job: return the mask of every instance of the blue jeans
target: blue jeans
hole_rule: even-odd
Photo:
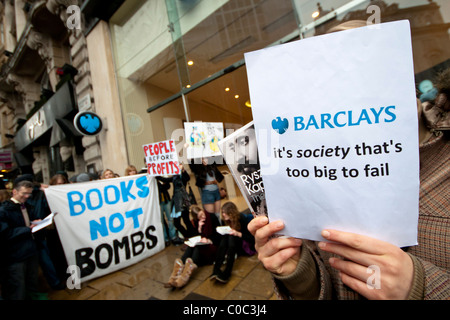
[[[177,231],[173,223],[173,219],[171,216],[172,203],[173,202],[169,201],[168,202],[164,202],[160,203],[161,215],[161,220],[163,228],[165,241],[167,242],[168,241],[176,238],[176,233]],[[166,216],[168,226],[168,230],[166,230],[165,225],[165,218]]]
[[[52,288],[56,288],[60,283],[60,279],[58,278],[56,270],[52,260],[51,259],[49,249],[46,240],[41,240],[38,246],[39,257],[39,261],[41,268],[48,283]]]
[[[220,200],[221,198],[219,189],[214,190],[212,191],[203,189],[201,195],[202,200],[202,204],[210,204],[215,203],[215,202]]]

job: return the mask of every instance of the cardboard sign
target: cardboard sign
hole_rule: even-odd
[[[410,29],[408,20],[343,31],[306,39],[245,54],[255,128],[275,133],[280,139],[275,139],[268,152],[262,152],[259,140],[258,146],[270,220],[285,220],[285,235],[321,241],[321,230],[328,228],[368,235],[400,246],[417,245],[418,200],[419,196],[419,168],[418,125]],[[273,163],[279,167],[273,172]],[[268,172],[268,162],[272,168]]]
[[[66,257],[69,266],[77,266],[80,271],[80,283],[101,276],[131,265],[157,253],[165,247],[162,227],[157,185],[155,179],[143,174],[127,176],[121,178],[100,180],[91,182],[51,186],[45,189],[46,198],[52,211],[58,213],[54,219]]]
[[[164,141],[143,145],[143,148],[145,155],[147,170],[148,175],[153,176],[158,176],[180,174],[179,162],[174,140],[167,140]]]

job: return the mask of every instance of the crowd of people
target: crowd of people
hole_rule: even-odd
[[[182,245],[183,256],[175,262],[179,267],[169,282],[171,287],[182,287],[187,283],[191,274],[198,266],[215,262],[219,267],[214,269],[214,277],[221,282],[226,282],[231,274],[231,270],[236,254],[245,253],[242,249],[242,242],[223,240],[232,237],[247,239],[247,247],[253,248],[252,237],[246,228],[249,218],[243,215],[237,221],[234,215],[239,214],[235,205],[232,214],[227,208],[234,204],[227,202],[220,212],[221,199],[225,197],[224,190],[219,190],[219,183],[224,178],[215,164],[209,165],[205,161],[200,165],[190,165],[202,198],[202,208],[198,205],[189,182],[191,177],[180,163],[181,174],[172,176],[156,176],[159,194],[161,220],[167,245]],[[67,276],[67,263],[57,230],[54,224],[34,234],[31,229],[51,213],[44,191],[47,186],[36,181],[33,174],[22,174],[14,180],[12,190],[0,189],[0,277],[0,299],[9,300],[46,299],[46,294],[38,291],[39,270],[41,270],[49,286],[55,290],[65,289]],[[110,169],[105,169],[101,174],[81,173],[69,178],[66,172],[60,171],[50,178],[49,185],[56,185],[87,182],[95,180],[115,178],[121,176]],[[234,233],[225,236],[218,234],[216,228],[223,223],[232,226]],[[190,247],[183,243],[188,239],[201,235],[201,241],[207,245]],[[124,171],[125,176],[143,173],[143,171],[130,164]],[[226,258],[226,270],[222,275],[220,268]]]
[[[393,245],[367,236],[335,230],[323,230],[322,235],[327,241],[315,242],[302,239],[273,236],[284,229],[282,221],[269,221],[268,217],[262,216],[253,219],[239,211],[233,202],[228,201],[222,205],[223,197],[219,186],[224,177],[215,164],[204,158],[201,164],[188,164],[201,195],[201,206],[197,204],[189,183],[191,177],[182,165],[180,175],[157,178],[160,204],[160,211],[166,244],[182,245],[187,239],[198,239],[191,245],[185,246],[182,256],[174,260],[172,272],[165,286],[172,289],[185,287],[197,267],[208,264],[214,264],[211,280],[226,283],[231,275],[236,256],[242,254],[251,255],[258,251],[258,258],[273,277],[276,291],[280,298],[299,299],[450,299],[449,199],[449,185],[450,69],[443,73],[437,82],[438,94],[430,101],[418,101],[417,106],[419,123],[420,185],[418,240],[419,245],[406,248],[399,248]],[[43,233],[31,234],[31,228],[50,213],[41,185],[35,181],[32,175],[21,175],[14,182],[12,192],[0,190],[0,268],[1,294],[3,299],[16,299],[35,298],[38,293],[38,270],[40,266],[49,285],[56,289],[64,287],[65,261],[56,231],[49,227]],[[99,179],[110,179],[118,175],[107,168],[100,176],[83,173],[69,179],[62,171],[50,179],[50,185],[84,182]],[[381,271],[381,284],[378,289],[369,285],[368,279],[371,275],[368,271],[370,265],[377,265]],[[140,172],[130,165],[125,171],[125,176]],[[226,232],[219,232],[219,227],[225,227]]]

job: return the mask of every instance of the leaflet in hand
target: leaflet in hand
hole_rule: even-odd
[[[254,216],[267,215],[267,211],[265,193],[263,184],[263,180],[260,173],[260,165],[256,140],[255,128],[252,121],[223,139],[218,144],[219,148],[235,180],[251,211]]]
[[[56,213],[51,213],[44,219],[40,221],[34,221],[33,224],[37,225],[31,229],[32,233],[36,232],[52,224],[53,222],[53,218],[55,214]]]
[[[232,229],[231,228],[230,226],[219,226],[215,228],[217,229],[216,230],[219,234],[224,235],[230,234]]]
[[[194,236],[196,237],[192,237],[185,241],[184,243],[190,247],[194,247],[198,245],[206,245],[210,243],[203,242],[201,241],[202,237],[200,236]]]

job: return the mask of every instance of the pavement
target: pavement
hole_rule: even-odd
[[[176,289],[164,287],[172,271],[174,260],[182,256],[182,246],[170,245],[157,254],[129,267],[96,279],[82,283],[80,289],[67,289],[55,291],[47,288],[48,300],[212,300],[275,300],[271,276],[263,267],[255,255],[250,257],[242,256],[237,258],[233,267],[232,275],[227,283],[223,284],[208,278],[212,273],[213,265],[199,267],[193,274],[190,281],[185,287]]]
[[[211,300],[276,300],[271,277],[258,260],[257,255],[251,256],[241,256],[237,258],[233,267],[232,275],[226,284],[209,279],[213,269],[213,265],[199,267],[193,274],[190,281],[185,287],[176,289],[163,287],[171,275],[175,259],[183,255],[183,246],[170,245],[160,252],[131,266],[109,274],[105,276],[82,283],[80,289],[74,289],[54,290],[50,289],[41,274],[41,292],[47,292],[48,300]],[[232,201],[237,205],[239,210],[243,211],[247,208],[244,198],[239,194],[235,197],[222,201],[222,205],[227,201]]]

